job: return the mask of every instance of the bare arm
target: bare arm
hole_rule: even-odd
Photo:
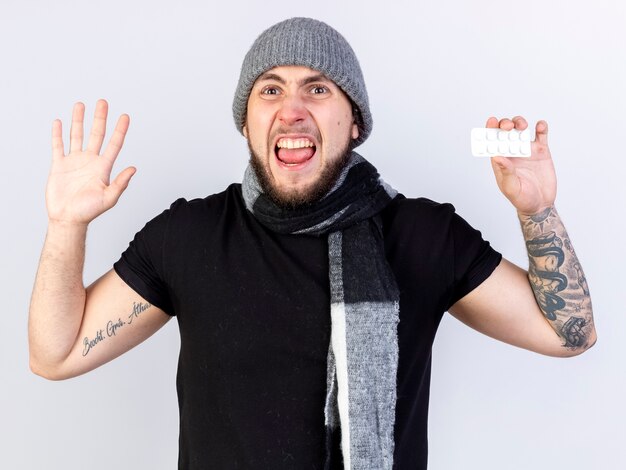
[[[524,270],[504,259],[488,279],[450,308],[450,313],[471,327],[489,336],[519,347],[550,356],[567,357],[582,353],[595,344],[596,338],[590,295],[585,278],[566,231],[555,210],[551,208],[542,216],[538,216],[521,223],[529,253],[529,271]]]
[[[51,370],[67,356],[76,339],[81,323],[85,305],[86,293],[83,283],[83,267],[85,251],[86,225],[75,226],[60,222],[50,222],[48,228],[46,238],[42,252],[31,299],[29,318],[29,343],[31,370],[41,375],[46,375],[46,371]]]
[[[572,356],[587,350],[596,342],[596,335],[589,291],[583,271],[564,226],[554,207],[556,192],[556,179],[547,142],[547,124],[542,120],[536,126],[536,140],[532,143],[532,159],[506,159],[500,156],[491,160],[499,187],[517,209],[529,257],[529,268],[527,272],[505,260],[483,284],[452,306],[450,312],[465,323],[490,336],[527,349],[552,356]],[[494,118],[489,118],[488,127],[498,127],[508,130],[513,128],[524,129],[528,126],[522,117],[511,120],[505,119],[499,122]]]
[[[137,304],[148,305],[113,272],[108,273],[87,289],[83,285],[83,268],[87,227],[90,221],[113,206],[127,186],[136,169],[128,168],[121,172],[113,182],[109,181],[113,164],[122,146],[129,122],[128,116],[124,115],[119,119],[111,139],[104,152],[100,155],[106,127],[107,103],[101,99],[97,105],[94,121],[87,149],[82,150],[84,107],[80,102],[74,107],[70,137],[70,152],[65,156],[60,121],[54,121],[52,136],[53,160],[46,191],[49,224],[32,295],[29,316],[29,344],[31,369],[38,374],[51,379],[61,379],[84,373],[122,353],[150,335],[166,322],[169,317],[155,307],[143,308],[142,321],[129,322],[115,329],[122,333],[116,341],[108,341],[116,347],[100,347],[97,354],[95,346],[100,342],[104,343],[104,336],[109,321],[120,323]],[[94,346],[85,352],[85,339]]]
[[[92,370],[124,353],[148,338],[164,325],[171,317],[145,300],[129,287],[112,269],[83,291],[83,303],[64,302],[52,303],[53,308],[41,307],[32,304],[29,328],[30,335],[31,369],[37,374],[49,379],[57,380],[74,377]],[[45,287],[39,290],[36,285],[33,297],[33,304],[48,297]]]

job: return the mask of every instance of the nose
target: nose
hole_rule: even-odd
[[[305,120],[308,112],[302,99],[297,95],[286,95],[281,101],[281,105],[277,116],[280,121],[286,125],[290,126],[301,122]]]

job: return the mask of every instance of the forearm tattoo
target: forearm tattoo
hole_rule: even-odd
[[[141,314],[151,307],[151,304],[142,302],[133,302],[132,312],[126,315],[124,320],[120,317],[116,320],[109,320],[104,328],[97,330],[92,338],[84,337],[82,355],[85,356],[102,341],[115,337],[118,331],[128,325],[132,324],[135,319],[139,318]]]
[[[554,207],[550,207],[542,212],[531,216],[520,216],[529,259],[528,275],[536,300],[546,318],[564,342],[564,347],[574,349],[586,349],[591,346],[590,337],[593,330],[593,319],[591,301],[585,276],[566,231]]]

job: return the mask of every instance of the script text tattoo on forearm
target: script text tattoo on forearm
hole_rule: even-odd
[[[128,325],[132,324],[134,320],[138,318],[144,312],[151,307],[152,304],[140,302],[133,302],[133,307],[131,312],[124,320],[120,317],[116,320],[109,320],[107,323],[105,328],[97,330],[93,338],[85,337],[83,341],[83,348],[82,355],[85,356],[95,347],[102,342],[109,338],[115,337],[118,331]]]

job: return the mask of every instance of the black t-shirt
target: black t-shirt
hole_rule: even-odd
[[[146,300],[178,319],[181,341],[177,381],[180,415],[179,466],[186,469],[322,469],[325,455],[324,405],[326,393],[326,363],[331,332],[327,237],[277,234],[266,229],[246,210],[239,184],[233,184],[222,193],[190,201],[181,199],[147,224],[135,237],[114,268],[124,281]],[[501,256],[447,204],[398,196],[382,213],[386,254],[400,291],[399,354],[395,432],[394,469],[427,469],[427,424],[432,342],[444,311],[487,278],[499,263]],[[341,468],[341,457],[337,457],[335,467]]]

